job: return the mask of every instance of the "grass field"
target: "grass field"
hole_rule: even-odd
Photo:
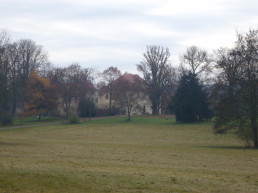
[[[30,116],[32,117],[19,117],[15,118],[12,125],[9,125],[9,127],[17,126],[22,125],[31,125],[46,123],[50,122],[59,121],[62,119],[58,117],[41,117],[41,119],[42,120],[38,121],[38,117],[34,116]]]
[[[245,193],[258,192],[258,151],[253,149],[244,149],[243,144],[230,135],[219,136],[213,135],[210,123],[188,124],[178,124],[172,119],[153,117],[134,117],[132,122],[125,122],[123,117],[110,119],[96,120],[75,125],[53,125],[4,130],[0,131],[0,193],[25,192],[31,193],[44,192],[80,193],[87,192],[93,193],[106,192],[186,192],[205,192]]]

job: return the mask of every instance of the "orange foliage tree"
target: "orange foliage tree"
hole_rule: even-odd
[[[34,70],[30,73],[29,77],[29,81],[25,89],[25,95],[24,110],[26,114],[31,115],[37,115],[38,117],[39,122],[40,120],[42,115],[47,113],[57,107],[57,98],[55,94],[55,90],[51,84],[49,79],[44,77],[42,77]]]

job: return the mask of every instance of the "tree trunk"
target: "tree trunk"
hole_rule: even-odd
[[[131,121],[131,119],[129,107],[127,109],[128,117],[127,121]]]
[[[152,114],[155,115],[159,115],[159,104],[156,99],[155,101],[154,99],[154,102],[152,102]]]
[[[110,89],[109,96],[109,115],[111,115],[112,105],[112,96],[111,98],[112,94],[112,91]]]
[[[17,101],[16,103],[16,96],[14,100],[13,98],[12,104],[11,115],[13,117],[15,117],[16,113],[16,109],[17,103],[16,105]]]
[[[13,78],[14,85],[13,83],[12,97],[12,101],[11,112],[11,116],[14,117],[15,117],[16,113],[17,101],[17,83],[15,75]]]
[[[254,148],[258,148],[258,144],[257,129],[257,104],[258,106],[257,99],[257,84],[256,80],[254,80],[250,82],[249,85],[251,87],[250,90],[250,100],[249,98],[250,103],[249,104],[250,112],[251,128],[252,126],[253,136]]]
[[[157,107],[156,100],[151,100],[152,106],[152,113],[153,115],[157,115]]]
[[[68,103],[66,103],[63,105],[65,113],[65,118],[68,119],[70,106]]]
[[[91,107],[89,105],[89,121],[91,121]]]
[[[253,138],[254,142],[253,140],[254,144],[254,148],[258,148],[258,143],[257,128],[257,120],[256,111],[255,111],[251,114],[251,125],[253,133]],[[255,110],[255,107],[254,109]]]
[[[65,119],[68,119],[68,111],[69,110],[65,109]]]
[[[129,112],[128,115],[128,121],[131,121],[131,117]]]
[[[257,148],[258,148],[258,144],[257,131],[257,123],[256,116],[255,118],[252,114],[251,121],[251,125],[253,133],[254,147]]]
[[[254,126],[253,128],[254,142],[254,148],[258,148],[258,144],[257,135],[257,126]]]

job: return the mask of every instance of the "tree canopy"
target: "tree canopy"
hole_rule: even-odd
[[[101,75],[105,85],[103,88],[103,89],[107,94],[108,92],[109,98],[109,113],[111,116],[112,112],[112,103],[113,97],[114,85],[114,81],[121,76],[121,71],[116,67],[111,66],[102,72]]]
[[[136,75],[125,73],[125,74],[121,76],[114,82],[115,88],[114,93],[114,97],[115,101],[117,101],[120,106],[126,108],[126,112],[128,116],[128,121],[132,120],[131,119],[131,112],[136,110],[140,110],[144,107],[140,106],[145,104],[143,104],[145,97],[145,93],[144,80],[137,75]]]
[[[57,104],[57,97],[53,94],[55,93],[53,88],[48,78],[41,77],[37,72],[33,70],[29,75],[29,78],[28,83],[25,89],[25,94],[24,111],[28,114],[32,115],[36,115],[38,116],[38,120],[40,120],[41,116],[48,113],[52,110],[56,108]]]
[[[251,30],[245,34],[238,34],[236,43],[234,49],[220,50],[218,56],[217,67],[221,72],[215,85],[215,93],[218,100],[216,104],[215,113],[216,117],[214,129],[216,133],[223,133],[231,130],[235,131],[238,136],[245,141],[248,146],[253,142],[254,147],[258,148],[257,128],[258,110],[258,30]]]
[[[164,94],[168,87],[172,85],[174,76],[174,70],[171,66],[169,61],[170,53],[168,48],[166,48],[159,46],[147,46],[147,51],[143,54],[144,58],[141,62],[141,63],[137,65],[137,69],[142,73],[144,78],[147,90],[147,93],[149,97],[152,104],[152,114],[159,114],[161,103],[160,105],[161,100],[161,96]]]

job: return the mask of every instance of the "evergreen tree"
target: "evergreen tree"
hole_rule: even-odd
[[[188,74],[183,75],[180,81],[179,86],[176,92],[174,99],[174,107],[176,118],[177,121],[184,122],[189,122],[202,121],[202,120],[211,118],[211,114],[212,114],[208,107],[207,99],[207,95],[204,91],[202,86],[199,82],[199,80],[196,75],[191,72],[186,73]]]

